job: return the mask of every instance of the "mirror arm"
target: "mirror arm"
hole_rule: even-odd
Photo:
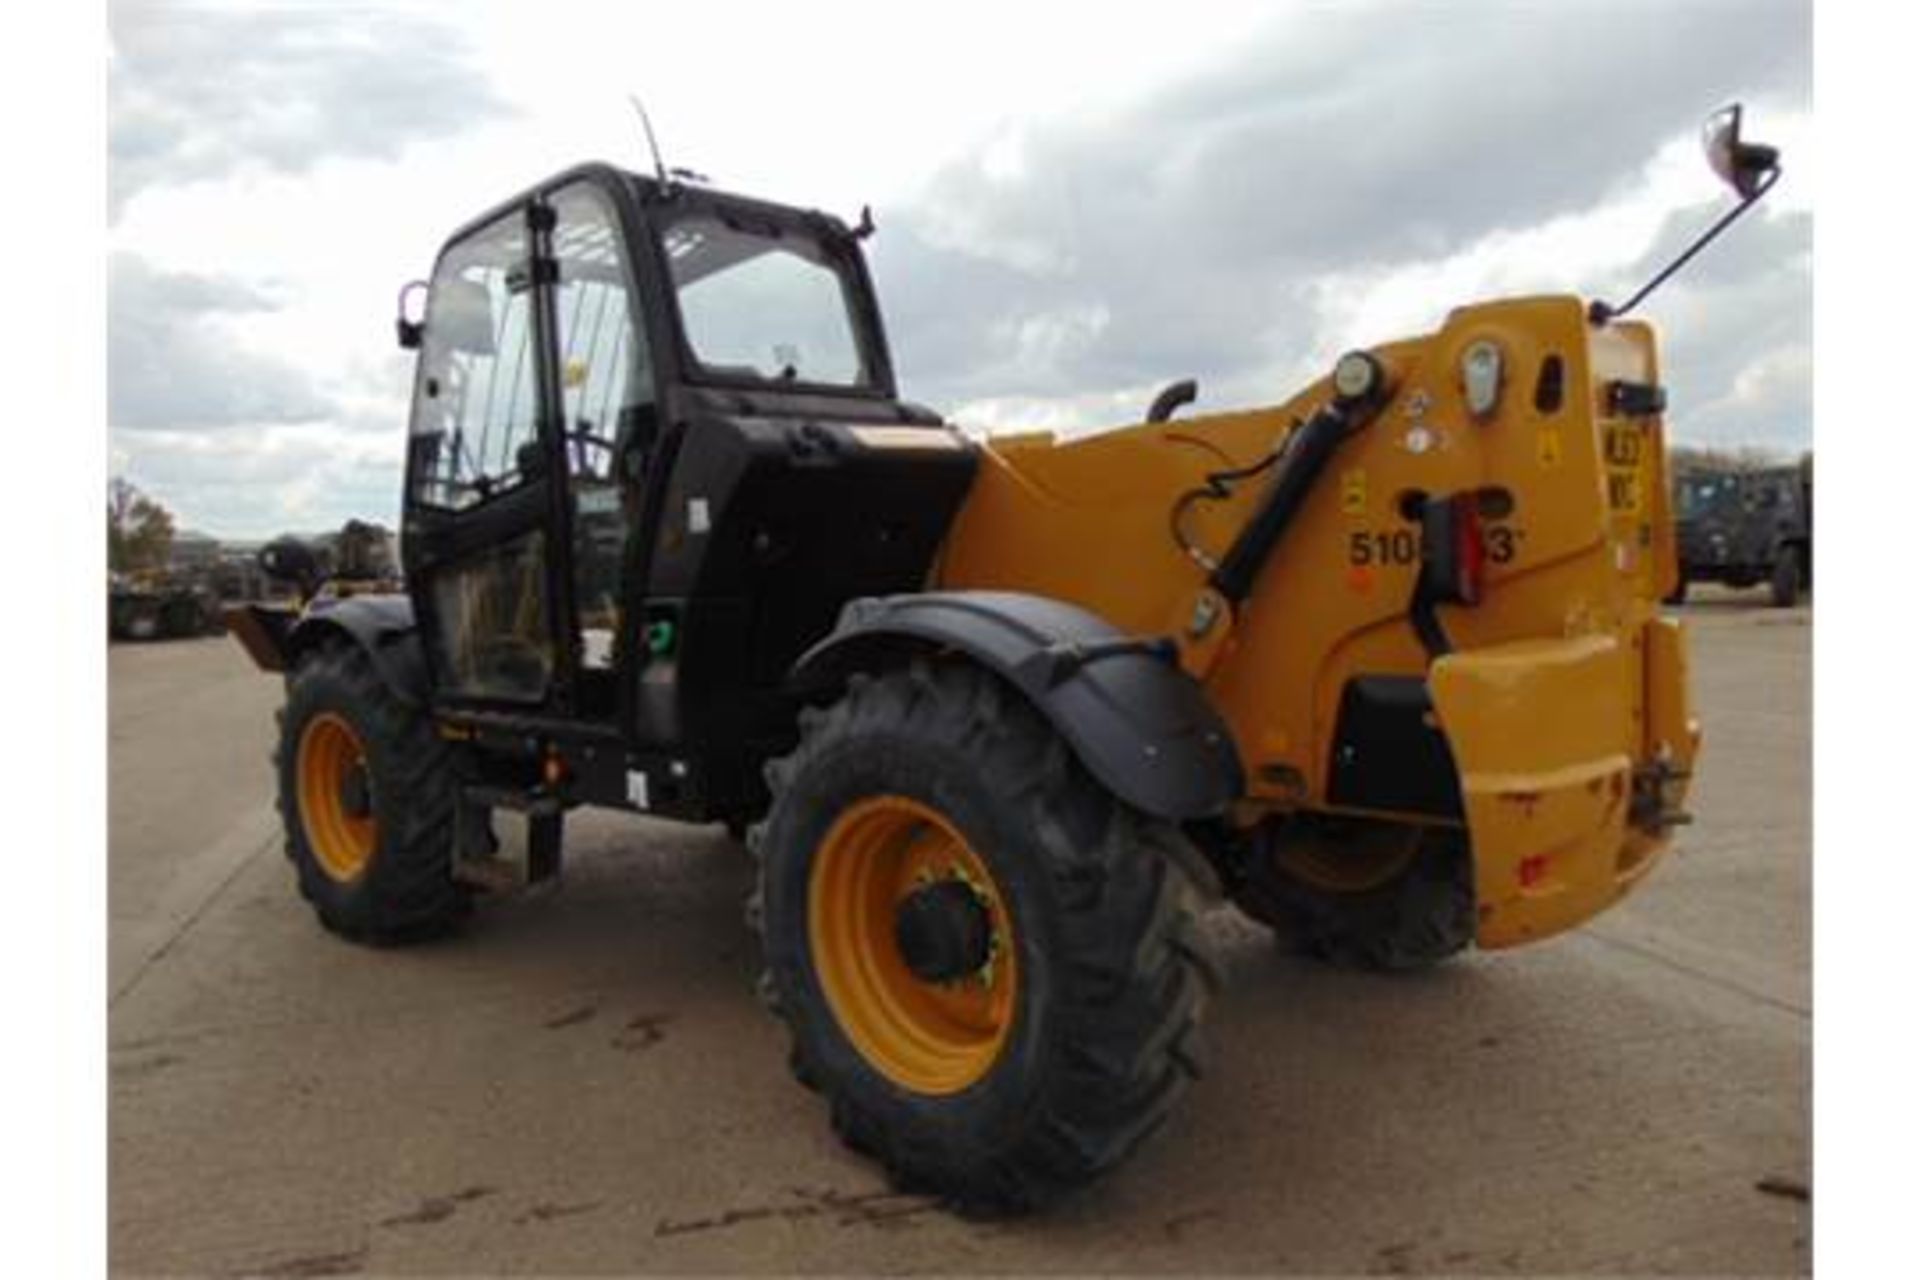
[[[1588,322],[1597,326],[1626,315],[1655,289],[1686,264],[1769,191],[1782,172],[1776,165],[1765,173],[1752,192],[1719,219],[1680,255],[1623,304],[1616,307],[1596,298],[1588,307]]]

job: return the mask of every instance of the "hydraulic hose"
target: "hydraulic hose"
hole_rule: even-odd
[[[1257,574],[1293,520],[1341,441],[1369,421],[1380,400],[1377,396],[1363,401],[1336,399],[1318,409],[1293,437],[1279,462],[1277,474],[1260,505],[1210,575],[1209,584],[1236,608],[1247,599]]]

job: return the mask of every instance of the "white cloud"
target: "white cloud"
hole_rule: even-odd
[[[1077,7],[984,3],[953,11],[902,6],[622,7],[555,3],[532,6],[375,5],[362,33],[326,9],[212,7],[115,8],[114,178],[125,200],[110,243],[174,282],[189,277],[230,289],[226,309],[138,310],[114,338],[188,353],[149,362],[176,375],[116,400],[115,464],[207,526],[264,533],[302,521],[390,515],[396,504],[411,361],[391,345],[394,297],[454,226],[521,186],[585,157],[650,167],[626,94],[643,93],[670,161],[712,173],[720,185],[851,215],[872,201],[881,231],[868,243],[906,393],[973,424],[1083,429],[1137,419],[1152,392],[1177,376],[1199,377],[1202,410],[1281,399],[1342,347],[1430,328],[1452,304],[1492,293],[1573,288],[1617,297],[1714,191],[1696,152],[1690,121],[1734,95],[1749,98],[1755,128],[1786,146],[1788,176],[1754,224],[1738,228],[1650,304],[1699,431],[1787,433],[1803,369],[1778,354],[1806,344],[1808,263],[1793,250],[1813,201],[1805,5],[1299,6],[1147,6],[1102,9],[1096,35]],[[1757,362],[1772,370],[1752,399],[1733,396],[1734,381]],[[221,417],[219,449],[186,443]],[[212,415],[188,405],[245,386]]]
[[[315,390],[311,376],[293,362],[274,358],[249,345],[245,334],[257,317],[274,313],[278,304],[260,289],[231,277],[156,270],[135,254],[114,254],[109,273],[109,422],[119,428],[195,428],[218,430],[245,421],[310,421],[325,417],[331,407]]]
[[[109,190],[114,213],[150,186],[265,171],[300,173],[333,154],[396,158],[411,141],[456,133],[506,108],[468,58],[461,34],[406,5],[357,6],[349,19],[323,7],[129,3],[110,4]]]
[[[992,396],[964,402],[951,409],[950,419],[977,439],[998,434],[1050,431],[1063,438],[1076,437],[1098,429],[1139,421],[1160,386],[1146,384],[1067,396],[1036,397]]]
[[[162,496],[181,526],[225,537],[258,537],[281,531],[315,532],[338,526],[350,514],[392,525],[397,522],[401,468],[398,440],[324,425],[284,425],[257,423],[216,435],[188,430],[117,432],[110,439],[110,452],[125,460],[124,472],[145,488]]]

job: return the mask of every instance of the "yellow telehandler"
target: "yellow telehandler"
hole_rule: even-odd
[[[278,759],[279,802],[298,884],[328,930],[383,945],[436,935],[465,919],[475,898],[557,874],[565,811],[586,804],[735,828],[759,864],[748,915],[764,942],[763,996],[791,1031],[795,1074],[827,1099],[836,1132],[909,1186],[976,1208],[1034,1207],[1111,1169],[1159,1125],[1197,1072],[1199,1023],[1212,979],[1195,902],[1222,893],[1291,944],[1335,961],[1398,969],[1541,939],[1587,920],[1647,877],[1678,823],[1701,733],[1689,708],[1683,628],[1657,608],[1678,580],[1654,333],[1618,308],[1549,296],[1460,307],[1432,334],[1355,351],[1276,408],[1178,418],[1191,386],[1170,386],[1139,425],[1067,443],[1034,434],[975,441],[899,394],[861,242],[872,226],[591,164],[541,182],[456,231],[438,257],[417,319],[403,291],[398,339],[418,356],[403,498],[404,594],[316,595],[299,608],[247,607],[230,624],[258,664],[287,680]],[[1777,180],[1776,152],[1740,139],[1737,107],[1710,122],[1709,154],[1742,198],[1681,262]],[[492,825],[502,811],[525,817],[527,840],[504,853]]]

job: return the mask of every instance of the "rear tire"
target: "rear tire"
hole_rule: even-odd
[[[828,1099],[833,1128],[850,1148],[879,1160],[902,1189],[940,1194],[964,1210],[1030,1210],[1114,1168],[1160,1125],[1199,1070],[1198,1027],[1212,974],[1195,940],[1187,848],[1176,829],[1125,807],[1089,777],[1050,725],[988,673],[960,663],[916,664],[875,678],[856,675],[841,702],[803,715],[801,745],[767,770],[774,804],[751,835],[760,877],[748,914],[764,936],[763,996],[789,1027],[795,1076]],[[991,931],[985,964],[957,979],[924,980],[907,954],[905,904],[930,883],[927,864],[908,874],[928,839],[958,880],[974,888]],[[885,989],[876,1000],[855,998],[876,980]],[[899,834],[889,835],[888,814],[903,815]]]
[[[1228,890],[1243,913],[1273,929],[1282,945],[1340,967],[1386,971],[1403,971],[1431,967],[1461,952],[1473,941],[1477,921],[1471,859],[1464,837],[1455,832],[1420,831],[1405,833],[1414,844],[1398,866],[1387,866],[1379,881],[1338,888],[1323,877],[1310,876],[1302,863],[1275,852],[1271,841],[1253,840],[1245,852],[1243,875]]]
[[[1773,569],[1770,586],[1772,603],[1778,607],[1792,607],[1800,602],[1803,585],[1802,553],[1798,547],[1786,547],[1781,550]]]
[[[295,866],[300,890],[327,929],[353,941],[384,945],[420,941],[447,933],[470,914],[470,889],[452,879],[453,815],[458,794],[449,751],[422,712],[399,701],[357,646],[333,645],[307,655],[291,674],[275,761],[287,855]]]

